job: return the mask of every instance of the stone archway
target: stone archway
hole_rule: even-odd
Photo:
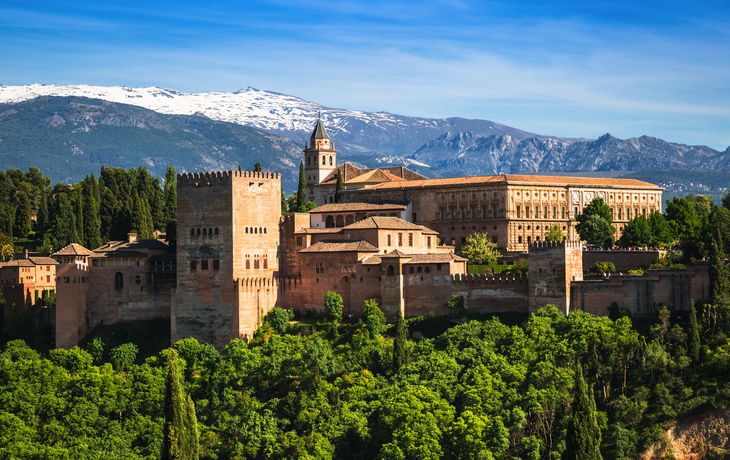
[[[328,228],[334,228],[335,226],[335,222],[333,216],[329,215],[331,216],[327,216],[325,225],[327,229]]]
[[[336,218],[335,222],[335,226],[338,228],[344,227],[344,221],[343,216],[339,215]]]

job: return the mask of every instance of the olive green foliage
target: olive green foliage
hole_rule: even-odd
[[[612,225],[612,213],[610,208],[601,197],[596,197],[588,204],[576,218],[578,221],[576,228],[579,233],[581,239],[594,246],[601,247],[609,247],[613,245],[613,237],[615,233],[615,229]]]
[[[393,347],[393,370],[397,371],[408,362],[408,349],[407,338],[408,328],[404,320],[402,313],[399,311],[396,317],[395,326],[395,337]]]
[[[168,371],[165,388],[164,409],[164,426],[160,460],[199,460],[199,437],[194,403],[190,397],[185,395],[178,370],[177,352],[173,349],[169,349]]]
[[[609,262],[595,262],[589,269],[587,273],[592,274],[615,273],[616,269],[613,263]]]
[[[722,238],[713,238],[710,250],[709,285],[710,295],[710,302],[717,307],[723,307],[730,302],[730,273],[725,260],[726,256],[722,244]]]
[[[574,372],[574,394],[567,425],[566,444],[566,449],[563,454],[563,460],[602,460],[600,449],[601,439],[601,433],[596,416],[596,408],[593,393],[588,387],[583,376],[582,367],[579,363]]]
[[[32,229],[31,220],[31,205],[26,193],[21,191],[17,195],[18,205],[15,212],[14,220],[13,235],[19,238],[25,238]]]
[[[342,319],[343,311],[344,306],[342,297],[338,294],[329,290],[325,295],[324,302],[325,306],[325,310],[327,317],[328,321],[335,323],[339,323]]]
[[[124,370],[129,368],[134,362],[139,351],[137,346],[132,343],[125,343],[110,350],[110,358],[116,370]]]
[[[385,315],[379,307],[375,299],[364,300],[363,309],[363,317],[365,321],[365,326],[369,333],[370,337],[374,339],[378,338],[383,331],[387,328]]]
[[[464,308],[465,303],[465,299],[463,295],[461,295],[453,294],[450,300],[445,303],[445,307],[452,309],[460,309]]]
[[[486,233],[477,232],[468,236],[464,245],[462,245],[461,251],[461,255],[466,258],[472,263],[477,264],[487,263],[496,260],[502,256],[497,249],[497,245],[491,241]]]
[[[623,229],[622,235],[618,242],[619,246],[628,247],[642,247],[651,245],[655,239],[652,230],[650,222],[642,215],[638,215],[629,221]]]
[[[691,301],[688,338],[688,356],[696,365],[699,361],[700,353],[700,334],[694,300]]]
[[[672,231],[664,215],[660,212],[655,210],[649,214],[649,223],[651,230],[652,238],[651,245],[656,246],[667,246],[672,242],[673,238]]]
[[[164,199],[163,203],[165,219],[169,222],[177,220],[177,196],[176,167],[167,164],[167,169],[164,181]]]
[[[261,173],[262,171],[263,173],[261,164],[258,162],[256,162],[254,166],[254,172]]]
[[[562,232],[560,224],[554,224],[548,228],[545,237],[545,241],[552,242],[561,242],[565,240],[565,236]]]
[[[697,213],[696,208],[692,200],[686,197],[682,198],[675,197],[671,201],[667,200],[665,209],[666,217],[674,237],[680,239],[694,239],[700,237],[702,221],[700,217]]]
[[[277,307],[274,308],[266,315],[265,320],[269,322],[278,332],[283,333],[285,332],[289,325],[289,313],[283,309]]]

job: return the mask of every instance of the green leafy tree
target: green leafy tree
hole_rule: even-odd
[[[669,222],[670,227],[675,238],[684,239],[696,239],[701,233],[701,220],[696,211],[694,203],[686,198],[673,197],[672,201],[667,200],[666,210],[666,217]]]
[[[602,198],[596,196],[589,204],[585,206],[583,210],[576,218],[580,223],[585,222],[591,216],[596,215],[602,218],[610,224],[612,224],[613,216],[610,206],[607,205]]]
[[[587,273],[592,274],[615,273],[616,269],[613,263],[609,262],[595,262],[589,269]]]
[[[30,233],[32,224],[31,215],[31,205],[27,195],[23,192],[18,192],[18,202],[19,204],[15,212],[13,231],[13,235],[19,238],[25,238]]]
[[[652,243],[653,237],[649,221],[642,215],[638,215],[630,220],[623,229],[622,237],[619,240],[619,245],[625,247],[639,246],[640,247],[647,246]]]
[[[287,202],[284,191],[282,186],[281,193],[281,214],[283,215],[288,211],[288,207]]]
[[[582,365],[578,364],[575,370],[574,387],[574,397],[568,424],[566,438],[566,449],[563,454],[563,460],[603,460],[600,451],[601,433],[596,416],[595,402],[592,394],[583,377]]]
[[[559,224],[554,224],[548,228],[545,237],[545,241],[552,242],[561,242],[565,240],[565,236],[562,232],[561,228]]]
[[[341,203],[342,201],[342,197],[341,193],[344,189],[343,179],[342,177],[342,173],[340,169],[338,169],[337,172],[337,179],[335,193],[335,203]]]
[[[256,162],[254,166],[254,172],[260,173],[263,172],[262,169],[261,164],[258,162]]]
[[[87,348],[88,353],[93,357],[94,363],[98,365],[101,364],[104,356],[105,349],[105,345],[102,339],[97,337],[93,341],[88,343]]]
[[[180,380],[177,362],[177,352],[173,349],[169,349],[168,371],[165,388],[164,409],[164,422],[161,460],[197,460],[199,456],[199,439],[196,414],[194,404],[190,397],[185,395]]]
[[[281,308],[275,307],[266,315],[265,320],[269,322],[278,332],[282,333],[286,332],[289,325],[289,313]]]
[[[688,354],[693,363],[698,364],[700,355],[700,338],[699,329],[694,301],[692,299],[690,309],[690,316],[688,336]]]
[[[462,245],[461,252],[462,256],[468,259],[472,264],[480,264],[495,261],[502,256],[500,252],[496,249],[497,245],[491,241],[486,233],[477,232],[472,234],[467,237],[464,245]]]
[[[576,227],[582,240],[593,246],[606,248],[613,245],[615,229],[608,221],[598,215],[594,214],[589,216],[584,221],[579,223]]]
[[[306,177],[304,168],[303,161],[300,161],[300,166],[298,187],[297,194],[297,205],[296,212],[307,212],[308,203],[306,195]]]
[[[465,299],[463,295],[461,295],[453,294],[450,300],[445,303],[445,307],[452,309],[463,309],[465,304]]]
[[[109,355],[117,370],[120,371],[128,369],[135,361],[139,349],[134,343],[125,343],[110,350]]]
[[[709,285],[710,295],[710,302],[717,307],[723,307],[730,302],[730,282],[728,269],[725,260],[725,254],[723,248],[722,241],[718,236],[712,240],[710,251]]]
[[[364,301],[363,310],[363,316],[365,319],[365,326],[369,333],[371,338],[377,338],[386,328],[386,319],[384,314],[378,306],[376,299],[369,299]]]
[[[655,210],[651,212],[649,219],[652,235],[652,239],[651,244],[655,246],[668,246],[671,242],[673,238],[672,235],[672,231],[664,215],[660,212]]]
[[[338,294],[329,290],[325,295],[324,301],[325,305],[325,309],[327,316],[328,321],[336,324],[340,322],[342,318],[344,305],[342,297]]]
[[[704,239],[705,248],[709,248],[712,242],[712,238],[719,235],[718,242],[722,243],[723,248],[730,248],[730,210],[724,207],[715,206],[709,216]]]
[[[177,193],[176,170],[175,166],[168,165],[164,181],[164,211],[165,217],[168,222],[177,219]]]
[[[396,328],[393,349],[393,371],[396,372],[407,363],[408,359],[407,340],[407,328],[402,313],[399,311],[396,317],[395,328]]]
[[[0,201],[0,232],[11,237],[13,236],[13,214],[6,203]]]

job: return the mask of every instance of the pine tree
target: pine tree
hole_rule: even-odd
[[[689,356],[695,364],[699,363],[700,349],[700,339],[699,330],[694,302],[694,300],[691,300],[690,313],[690,322],[688,334],[689,343],[688,344],[688,352]]]
[[[341,203],[342,201],[341,191],[344,190],[344,186],[342,176],[341,170],[337,169],[337,178],[335,194],[335,203]]]
[[[297,193],[297,208],[296,212],[306,212],[307,210],[306,184],[306,180],[304,168],[303,161],[300,161],[299,183]]]
[[[28,197],[25,192],[20,191],[18,194],[18,206],[15,212],[15,216],[13,226],[13,234],[19,238],[25,238],[31,230],[32,221],[31,218],[31,205]]]
[[[407,363],[407,327],[401,312],[399,311],[397,316],[395,325],[396,327],[396,334],[393,347],[393,369],[395,373],[401,367]]]
[[[91,186],[84,187],[84,228],[84,245],[86,248],[93,249],[100,247],[102,244],[99,214],[98,214],[96,202],[94,194],[94,189],[92,183],[92,179],[87,179],[87,183]]]
[[[76,233],[79,241],[74,241],[80,244],[84,244],[84,214],[83,201],[83,186],[80,182],[76,188],[74,195],[75,202],[74,202],[76,222]]]
[[[283,215],[287,212],[288,208],[286,199],[283,188],[281,190],[281,214]]]
[[[256,162],[254,168],[254,172],[260,173],[262,172],[262,168],[260,163],[258,162]]]
[[[49,216],[48,215],[48,210],[46,197],[45,190],[40,190],[39,201],[39,206],[36,218],[36,228],[38,232],[42,235],[45,230],[47,226]]]
[[[718,232],[717,237],[712,239],[710,253],[709,282],[710,300],[713,305],[717,307],[724,307],[730,300],[730,282],[728,270],[725,261],[725,255],[723,250],[722,241]]]
[[[168,165],[164,185],[164,212],[167,222],[173,221],[177,219],[177,198],[176,175],[176,170],[174,166]]]
[[[197,460],[199,456],[198,452],[199,446],[196,414],[194,405],[190,397],[185,395],[181,385],[177,362],[177,352],[173,349],[169,349],[169,363],[163,412],[165,419],[161,457],[162,460]]]
[[[603,460],[600,451],[601,434],[596,417],[595,402],[591,391],[587,386],[582,373],[582,366],[578,363],[574,376],[574,397],[566,435],[566,449],[563,454],[563,460]]]

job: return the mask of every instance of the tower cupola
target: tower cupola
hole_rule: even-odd
[[[310,138],[309,146],[304,150],[305,158],[304,160],[307,185],[313,185],[321,183],[336,167],[336,151],[334,147],[334,143],[328,135],[321,117],[320,113]]]

